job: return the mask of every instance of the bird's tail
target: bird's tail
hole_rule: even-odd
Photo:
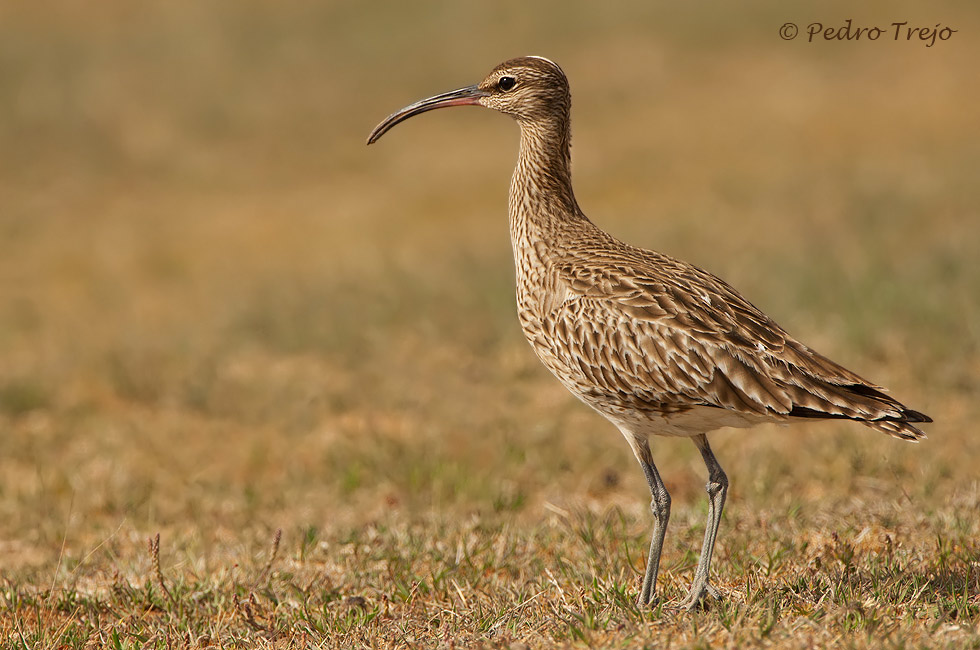
[[[908,408],[887,394],[881,389],[868,383],[857,383],[842,385],[824,381],[819,384],[823,389],[818,393],[814,393],[812,384],[810,396],[818,399],[811,407],[795,406],[789,411],[789,416],[822,419],[850,419],[897,438],[910,441],[917,441],[928,436],[914,424],[933,422],[930,417],[920,412]]]
[[[916,442],[927,437],[925,433],[911,423],[928,423],[934,421],[930,417],[922,413],[909,409],[903,409],[900,418],[893,418],[877,420],[862,420],[863,423],[872,428],[898,438],[905,440]]]

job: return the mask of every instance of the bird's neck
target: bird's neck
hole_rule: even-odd
[[[576,203],[571,184],[571,165],[569,128],[566,122],[522,124],[519,156],[510,187],[509,204],[510,228],[516,255],[519,250],[540,242],[550,243],[568,228],[587,221]]]

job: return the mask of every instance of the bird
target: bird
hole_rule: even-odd
[[[544,366],[573,394],[618,427],[642,468],[651,495],[652,535],[637,607],[656,606],[656,583],[672,501],[650,451],[651,436],[691,438],[707,468],[708,515],[702,547],[689,592],[676,609],[693,611],[722,596],[709,579],[710,564],[730,481],[710,448],[707,434],[724,427],[748,427],[765,422],[789,423],[827,419],[852,420],[901,440],[918,441],[926,435],[916,424],[933,422],[928,415],[908,408],[875,385],[798,341],[722,279],[692,264],[620,241],[595,225],[578,206],[571,183],[570,90],[566,75],[556,63],[540,56],[525,56],[499,63],[481,82],[417,101],[391,114],[374,129],[366,142],[371,145],[401,121],[435,109],[459,106],[482,106],[510,116],[519,124],[520,146],[508,196],[509,229],[515,262],[517,310],[523,334]]]

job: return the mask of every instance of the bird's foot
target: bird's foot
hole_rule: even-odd
[[[718,601],[722,600],[722,595],[720,591],[708,582],[701,585],[693,585],[685,600],[678,606],[678,609],[690,612],[705,608],[709,601]]]
[[[660,600],[656,595],[652,593],[645,597],[642,593],[638,597],[636,603],[637,608],[641,610],[650,610],[655,609]]]

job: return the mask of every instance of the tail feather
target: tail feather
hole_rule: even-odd
[[[926,438],[926,434],[912,423],[929,423],[933,421],[928,415],[906,407],[877,388],[866,384],[855,384],[846,386],[835,386],[836,390],[858,398],[857,403],[865,402],[863,412],[855,414],[850,414],[827,412],[815,409],[795,406],[790,412],[790,416],[806,418],[827,419],[848,419],[860,422],[872,428],[903,440],[916,441]]]
[[[909,441],[916,442],[927,437],[922,430],[906,421],[898,421],[881,420],[877,421],[861,421],[866,425],[874,429],[881,431],[894,437]],[[931,423],[931,419],[924,420],[911,420],[917,422],[925,421]]]

